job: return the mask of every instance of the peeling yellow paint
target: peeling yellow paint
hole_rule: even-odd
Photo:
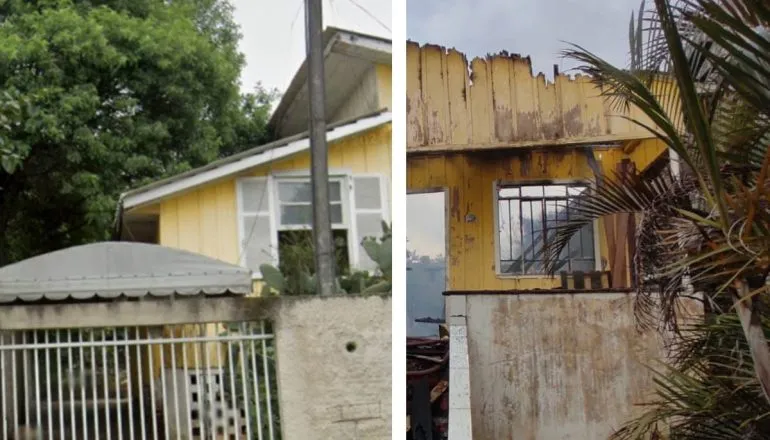
[[[529,58],[516,55],[503,54],[474,59],[469,63],[464,54],[438,46],[407,43],[407,152],[416,152],[542,146],[583,143],[616,142],[632,139],[645,139],[654,137],[646,129],[625,119],[629,117],[651,126],[651,122],[637,107],[614,109],[585,75],[577,75],[573,78],[562,74],[556,76],[553,82],[547,80],[543,74],[533,75]]]
[[[568,149],[556,151],[552,150],[526,150],[475,152],[411,156],[407,158],[407,189],[413,192],[441,189],[448,190],[448,200],[446,216],[448,249],[448,289],[453,290],[497,290],[546,289],[559,286],[561,281],[557,278],[529,276],[523,277],[504,277],[496,273],[496,224],[494,202],[494,182],[517,182],[540,181],[548,179],[571,180],[592,180],[594,176],[586,157],[579,149]],[[625,158],[621,147],[596,148],[595,155],[605,173],[612,169]],[[600,258],[607,261],[609,252],[601,221],[599,229]],[[472,213],[476,220],[470,222],[465,220]]]

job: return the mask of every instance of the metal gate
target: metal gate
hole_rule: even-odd
[[[3,416],[0,439],[191,439],[279,439],[273,334],[266,322],[243,322],[232,324],[213,323],[169,326],[16,331],[0,334],[0,381],[3,385],[0,401]]]

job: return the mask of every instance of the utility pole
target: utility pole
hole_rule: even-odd
[[[305,0],[306,32],[306,47],[309,73],[308,80],[310,127],[309,132],[311,155],[311,175],[313,203],[313,229],[317,293],[321,295],[332,295],[335,291],[335,254],[333,244],[329,198],[328,157],[326,138],[324,73],[324,52],[322,34],[322,0]]]

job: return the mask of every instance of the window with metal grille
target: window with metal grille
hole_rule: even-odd
[[[499,186],[497,190],[498,212],[499,269],[501,274],[520,275],[535,275],[544,273],[544,256],[542,252],[544,239],[552,236],[557,225],[570,219],[571,208],[574,198],[586,190],[587,186],[583,184],[555,185],[529,185]],[[555,267],[557,272],[592,271],[595,267],[595,257],[593,225],[588,225],[573,237],[563,251]]]

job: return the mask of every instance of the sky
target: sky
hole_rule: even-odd
[[[466,54],[469,59],[503,50],[531,56],[535,73],[542,72],[552,78],[553,64],[559,64],[561,71],[574,67],[574,63],[560,59],[559,53],[571,43],[580,45],[612,62],[624,65],[628,48],[628,29],[631,12],[639,8],[641,0],[407,0],[407,38],[419,43],[431,43],[455,48]]]
[[[421,44],[430,43],[460,50],[470,59],[502,51],[531,56],[534,72],[544,72],[547,78],[553,78],[553,65],[558,63],[562,72],[576,66],[571,61],[560,59],[560,52],[568,47],[568,43],[578,44],[617,65],[624,65],[627,61],[629,23],[632,11],[639,8],[640,0],[407,0],[407,38]],[[436,220],[444,218],[443,209],[444,198],[443,194],[411,196],[407,197],[407,248],[423,255],[445,254],[445,239],[443,227],[436,227]]]
[[[240,44],[240,50],[245,55],[247,64],[241,75],[241,88],[243,92],[251,92],[259,81],[268,89],[277,88],[281,93],[285,90],[305,57],[304,20],[304,0],[231,0],[235,8],[234,18],[240,26],[243,37]],[[323,0],[324,27],[331,26],[387,38],[391,38],[392,8],[390,0]],[[362,8],[366,10],[386,25],[388,29],[379,24],[376,20],[365,13]]]

